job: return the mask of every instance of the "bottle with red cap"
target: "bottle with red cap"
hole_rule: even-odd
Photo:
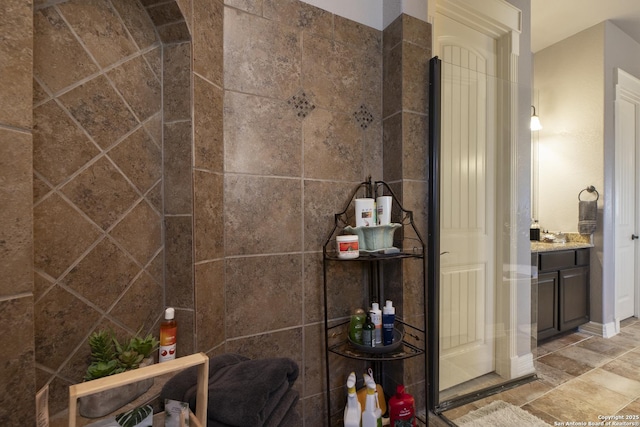
[[[390,427],[412,426],[416,427],[415,406],[415,401],[413,396],[405,392],[405,388],[404,385],[398,385],[396,394],[389,399]]]

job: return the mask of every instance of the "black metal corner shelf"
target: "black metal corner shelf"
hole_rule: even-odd
[[[336,372],[331,370],[330,353],[338,356],[372,363],[376,368],[373,372],[381,372],[387,362],[402,363],[406,360],[421,356],[425,357],[424,399],[426,403],[427,394],[426,363],[427,343],[426,324],[427,320],[426,305],[426,245],[415,225],[413,212],[404,208],[388,184],[383,181],[372,182],[370,177],[355,188],[342,212],[334,214],[334,225],[323,246],[324,321],[325,331],[325,355],[328,425],[336,425],[331,422],[341,415],[332,412],[331,389],[330,377]],[[328,270],[332,263],[361,263],[361,268],[376,272],[368,276],[369,292],[366,296],[369,302],[376,301],[383,304],[384,287],[382,271],[387,264],[406,262],[404,260],[416,260],[421,263],[422,283],[422,309],[419,318],[420,325],[414,325],[396,316],[396,324],[401,325],[404,334],[402,343],[390,352],[367,352],[357,348],[348,341],[348,320],[329,319],[328,282]],[[339,258],[335,249],[335,238],[343,232],[345,226],[355,226],[355,213],[353,207],[354,200],[358,197],[375,198],[382,195],[391,195],[393,201],[392,222],[402,224],[394,236],[394,247],[400,250],[395,253],[389,253],[361,251],[359,257],[350,259]],[[380,383],[380,378],[376,378],[376,382]],[[406,286],[402,280],[401,286]],[[426,424],[426,419],[421,421]]]
[[[375,253],[361,253],[358,258],[348,259],[343,259],[339,258],[335,252],[330,252],[325,255],[325,259],[334,261],[343,262],[367,262],[385,261],[406,258],[424,258],[423,254],[416,252],[415,253],[409,252],[402,252],[393,254]]]

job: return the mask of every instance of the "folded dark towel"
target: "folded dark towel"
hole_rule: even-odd
[[[303,424],[300,416],[295,407],[299,398],[298,392],[292,389],[288,389],[284,396],[279,400],[277,405],[267,421],[263,425],[263,427],[299,427]],[[213,419],[207,419],[207,427],[236,427],[236,425],[229,424]]]
[[[302,425],[299,421],[299,415],[295,420],[296,422],[292,424],[294,420],[294,415],[298,415],[295,408],[297,401],[298,403],[299,396],[298,392],[292,389],[288,389],[284,396],[278,400],[278,404],[271,413],[269,417],[265,422],[264,427],[298,427]]]
[[[587,235],[592,233],[596,231],[597,217],[597,200],[595,201],[579,201],[579,211],[578,230],[579,234]]]
[[[163,404],[165,398],[175,400],[184,401],[185,394],[189,389],[193,388],[195,393],[197,386],[197,367],[192,367],[184,370],[167,381],[161,392],[160,398]],[[235,354],[223,354],[209,359],[209,378],[215,372],[228,366],[233,365],[250,359],[236,354]],[[195,406],[190,409],[195,410]]]
[[[286,414],[280,423],[278,427],[299,427],[303,425],[302,418],[297,410],[295,405],[293,405]]]
[[[291,385],[285,381],[281,385],[277,390],[272,391],[262,410],[262,413],[266,419],[270,418],[273,414],[276,409],[281,403],[285,396],[291,389]],[[284,414],[279,415],[283,416]]]
[[[277,407],[279,402],[298,377],[298,366],[293,360],[286,358],[272,358],[252,360],[234,354],[227,354],[210,358],[208,393],[208,421],[213,421],[234,426],[258,427],[263,425]],[[161,402],[166,398],[187,402],[194,411],[197,388],[196,368],[190,368],[179,373],[166,383],[161,393]]]

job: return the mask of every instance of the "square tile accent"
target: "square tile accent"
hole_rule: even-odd
[[[365,105],[360,105],[360,108],[353,114],[356,120],[362,129],[367,129],[370,124],[374,121],[374,117]]]
[[[304,118],[313,111],[316,107],[311,100],[309,96],[307,96],[306,91],[300,90],[297,94],[293,95],[288,101],[288,104],[292,106],[296,113],[298,117]]]

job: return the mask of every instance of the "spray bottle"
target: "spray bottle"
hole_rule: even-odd
[[[376,384],[372,377],[366,374],[364,374],[367,392],[366,399],[365,408],[362,414],[362,427],[382,427],[382,415],[381,410],[378,404],[376,389]]]
[[[348,393],[346,406],[344,412],[344,427],[360,427],[362,410],[360,403],[357,398],[355,384],[356,386],[356,375],[352,371],[347,380],[347,385]]]

